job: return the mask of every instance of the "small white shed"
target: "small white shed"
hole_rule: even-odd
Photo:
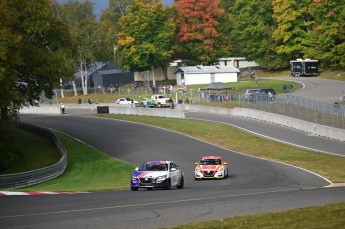
[[[215,82],[220,82],[224,83],[231,82],[238,82],[238,74],[240,70],[234,67],[230,66],[220,66],[193,66],[179,67],[175,72],[176,77],[177,85],[182,85],[205,84],[209,84]]]

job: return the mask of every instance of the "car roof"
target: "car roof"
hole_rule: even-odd
[[[171,162],[172,161],[147,161],[147,162],[143,164],[167,164]]]
[[[202,160],[207,159],[222,159],[222,157],[220,156],[204,156],[200,159]]]

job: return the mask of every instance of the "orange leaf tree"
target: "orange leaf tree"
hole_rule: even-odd
[[[179,14],[179,30],[178,35],[180,38],[180,47],[178,56],[188,64],[194,65],[199,64],[208,65],[218,61],[221,54],[217,48],[219,34],[217,29],[218,23],[223,11],[219,6],[219,0],[215,0],[211,1],[207,0],[178,0],[175,4]]]

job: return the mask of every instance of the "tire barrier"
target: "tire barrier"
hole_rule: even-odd
[[[0,189],[11,189],[24,187],[36,184],[55,178],[63,173],[67,166],[67,152],[63,145],[53,132],[47,129],[32,125],[24,123],[18,123],[17,128],[31,132],[47,138],[52,140],[61,156],[61,159],[57,163],[50,166],[30,171],[12,174],[8,174],[0,175]]]

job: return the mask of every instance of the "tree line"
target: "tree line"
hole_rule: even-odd
[[[144,73],[160,66],[167,80],[167,68],[172,61],[179,60],[185,65],[209,65],[216,64],[219,58],[235,56],[245,57],[249,60],[256,61],[263,68],[274,70],[288,68],[290,60],[301,58],[319,59],[323,68],[345,69],[345,63],[345,8],[345,0],[193,0],[176,0],[173,5],[163,6],[161,1],[153,0],[109,0],[109,7],[103,11],[99,20],[93,13],[93,3],[89,1],[70,0],[62,4],[53,0],[0,0],[0,132],[0,170],[15,159],[15,150],[13,146],[12,131],[19,109],[24,106],[35,105],[35,101],[39,99],[42,93],[48,98],[52,97],[54,88],[62,88],[63,84],[70,81],[77,96],[77,86],[81,86],[84,96],[88,93],[87,89],[89,84],[87,76],[97,62],[115,61],[116,65],[126,70]],[[75,79],[76,71],[79,75],[77,85]]]

